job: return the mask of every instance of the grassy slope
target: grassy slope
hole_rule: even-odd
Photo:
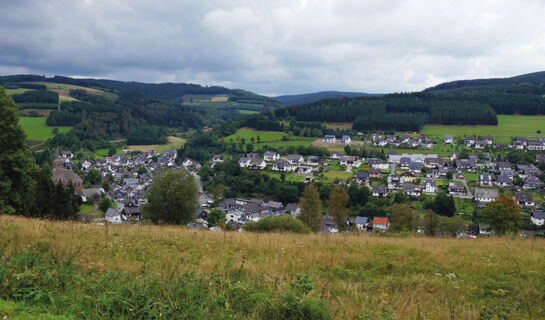
[[[253,143],[256,147],[260,147],[266,145],[273,147],[304,146],[310,145],[315,138],[305,137],[292,136],[289,141],[282,141],[283,136],[284,137],[288,135],[284,132],[266,131],[260,131],[249,128],[241,128],[231,135],[224,138],[224,142],[225,141],[229,143],[231,140],[236,143],[237,142],[241,142],[241,139],[244,138],[246,143],[252,143],[251,140],[252,136],[254,139],[254,143]],[[259,136],[261,142],[257,144],[257,136]]]
[[[172,136],[168,136],[168,143],[163,145],[130,145],[129,147],[130,151],[140,151],[144,152],[154,150],[158,152],[160,152],[167,149],[176,148],[180,148],[184,143],[185,145],[186,140],[182,138]],[[107,151],[106,149],[106,153],[107,155]]]
[[[465,135],[491,135],[499,142],[510,142],[512,137],[516,136],[537,137],[545,137],[545,116],[502,115],[498,115],[498,126],[452,126],[426,125],[423,129],[421,133],[433,136],[441,136],[445,134],[452,134],[457,137],[462,137]],[[541,134],[536,133],[537,130],[541,130]]]
[[[476,136],[490,135],[494,137],[497,142],[510,142],[512,137],[516,136],[537,137],[545,137],[545,116],[508,115],[498,115],[498,126],[455,126],[433,125],[425,125],[420,133],[429,135],[433,137],[442,137],[446,134],[452,134],[457,137],[462,137],[466,135],[478,135]],[[324,123],[325,126],[335,129],[350,129],[353,123]],[[541,129],[541,134],[535,133]],[[407,133],[401,132],[397,132],[401,135]]]
[[[289,289],[289,283],[299,275],[307,275],[316,287],[310,292],[310,297],[322,300],[334,319],[352,319],[363,310],[392,312],[396,319],[446,319],[449,314],[456,319],[477,319],[486,312],[492,313],[507,312],[505,319],[545,318],[544,296],[545,292],[545,240],[482,238],[478,239],[387,238],[366,236],[338,236],[276,234],[220,233],[186,230],[174,227],[126,226],[109,227],[33,220],[4,216],[0,216],[0,244],[5,246],[4,259],[17,254],[36,243],[52,252],[54,259],[69,253],[78,266],[92,271],[93,275],[85,284],[100,288],[103,283],[87,283],[98,280],[99,276],[108,270],[129,271],[135,280],[142,275],[156,275],[159,282],[166,285],[175,276],[192,270],[204,279],[213,273],[223,280],[237,282],[236,290],[243,290],[244,286],[258,285],[279,295]],[[61,291],[70,302],[78,288],[71,288]],[[45,314],[54,311],[51,305],[35,303],[34,308],[42,307]],[[9,316],[25,318],[26,310],[13,312]],[[210,293],[214,296],[228,295],[224,290]],[[106,295],[117,301],[122,293]],[[8,305],[12,302],[1,302],[0,306]],[[65,313],[66,309],[57,309],[58,313]],[[195,297],[201,303],[206,305],[208,300],[202,301]],[[76,304],[69,309],[78,309]],[[138,281],[138,288],[144,284]]]
[[[259,111],[249,110],[238,110],[238,112],[245,115],[249,115],[261,113]]]
[[[43,141],[54,137],[52,131],[54,127],[47,126],[45,117],[20,117],[19,123],[23,128],[26,134],[28,140],[38,140]],[[68,132],[72,127],[57,127],[60,133]]]

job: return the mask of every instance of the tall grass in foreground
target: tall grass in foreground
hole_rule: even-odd
[[[28,319],[34,315],[80,319],[147,319],[152,318],[177,319],[490,319],[545,319],[545,241],[515,238],[452,239],[374,237],[370,236],[221,233],[189,230],[177,227],[145,226],[101,226],[62,222],[41,221],[0,215],[0,317]]]

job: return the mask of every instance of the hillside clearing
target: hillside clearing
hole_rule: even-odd
[[[112,100],[117,98],[116,94],[92,88],[68,84],[47,82],[30,82],[28,83],[45,85],[48,91],[53,91],[59,93],[59,99],[62,101],[71,101],[76,99],[70,97],[69,92],[71,90],[80,89],[92,94],[100,95]]]
[[[184,313],[197,308],[201,318],[214,318],[214,308],[221,306],[218,312],[239,312],[238,319],[263,318],[264,308],[259,296],[269,300],[287,293],[298,276],[305,276],[312,285],[309,297],[323,302],[333,319],[353,319],[364,310],[373,317],[363,319],[388,319],[379,315],[391,314],[393,319],[445,319],[445,315],[453,315],[452,319],[492,319],[487,316],[503,313],[504,319],[541,318],[545,316],[544,297],[545,241],[517,238],[442,239],[434,238],[393,238],[368,236],[271,234],[219,233],[164,226],[103,226],[34,220],[0,215],[0,241],[4,261],[36,261],[17,277],[9,271],[18,265],[8,264],[6,283],[13,285],[36,274],[43,278],[45,273],[54,279],[60,277],[67,287],[47,287],[47,281],[24,282],[29,289],[47,294],[54,300],[34,300],[30,314],[37,308],[45,314],[62,314],[77,317],[83,312],[105,312],[105,318],[127,318],[130,312],[144,312],[146,304],[138,303],[137,295],[144,294],[152,305],[157,307],[174,303],[180,290],[192,290],[197,296],[191,295],[177,303]],[[14,306],[9,294],[3,291],[0,306],[10,306],[10,318],[26,318],[25,300]],[[174,279],[186,278],[188,274],[195,274],[180,284],[179,290],[162,292]],[[126,308],[110,309],[101,300],[114,302],[132,301]],[[94,303],[84,299],[86,288],[92,288]],[[231,308],[225,310],[225,304],[215,304],[229,298]],[[76,268],[57,267],[60,259],[65,266],[72,262]],[[196,278],[208,284],[202,288]],[[119,285],[125,289],[111,293]],[[223,289],[217,286],[218,281],[224,285]],[[241,299],[233,301],[233,294]],[[148,296],[146,289],[155,294]],[[77,285],[71,284],[75,276]]]
[[[5,89],[6,93],[6,94],[10,96],[16,94],[21,94],[30,91],[34,91],[34,89],[22,88],[18,88],[16,89]]]
[[[169,136],[167,144],[162,145],[156,144],[158,145],[130,145],[129,148],[130,151],[138,151],[145,152],[149,151],[154,150],[157,152],[160,152],[167,149],[176,148],[180,148],[186,141],[185,139],[173,136]]]
[[[64,133],[69,131],[72,127],[53,127],[47,126],[45,117],[20,117],[19,123],[23,128],[27,136],[27,140],[38,140],[42,141],[47,140],[56,136],[52,132],[54,128],[58,129],[59,133]]]
[[[249,110],[245,110],[239,109],[238,112],[245,115],[259,114],[260,112],[261,111]]]

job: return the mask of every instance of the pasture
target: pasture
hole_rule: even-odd
[[[129,145],[129,150],[132,151],[138,151],[145,152],[153,150],[157,152],[160,152],[167,149],[175,148],[179,148],[184,145],[186,141],[185,139],[173,136],[169,136],[167,144],[161,145],[160,144],[154,145]]]
[[[20,117],[19,123],[24,130],[27,136],[27,140],[35,140],[44,141],[54,137],[56,135],[52,132],[54,128],[58,128],[59,133],[64,133],[69,131],[72,127],[53,127],[47,126],[45,117]]]
[[[235,143],[242,142],[242,138],[246,144],[251,143],[256,147],[263,147],[267,146],[271,148],[309,146],[315,138],[294,136],[290,137],[289,140],[283,140],[284,137],[288,137],[287,133],[283,132],[269,131],[260,131],[249,128],[241,128],[231,135],[224,138],[224,141],[228,143]]]
[[[303,176],[294,174],[295,173],[287,172],[286,171],[285,177],[285,181],[295,182],[299,182],[303,181]],[[281,180],[281,173],[280,173],[267,170],[262,172],[272,178],[277,178],[275,179]]]
[[[263,142],[271,142],[282,141],[283,137],[288,137],[287,133],[283,132],[269,131],[259,131],[254,129],[248,128],[240,128],[235,133],[224,138],[224,141],[229,142],[233,141],[234,142],[241,142],[242,139],[244,139],[246,143],[251,143],[253,138],[254,143]]]
[[[7,95],[11,96],[12,95],[17,94],[21,94],[28,91],[33,91],[33,89],[23,88],[18,88],[16,89],[5,89]]]
[[[498,142],[509,143],[512,137],[518,136],[531,137],[545,137],[545,116],[508,115],[498,115],[498,126],[455,126],[433,125],[425,125],[420,133],[429,135],[433,137],[442,137],[446,134],[452,134],[458,138],[468,135],[475,135],[480,136],[489,135],[494,137],[494,140]],[[542,133],[536,133],[539,129]]]
[[[336,179],[340,179],[346,181],[351,178],[354,177],[354,173],[350,172],[330,171],[328,171],[323,173],[324,177],[329,180],[333,181]]]
[[[245,110],[239,109],[238,112],[245,115],[251,115],[260,113],[259,111],[251,110]]]

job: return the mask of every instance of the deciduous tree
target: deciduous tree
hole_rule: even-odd
[[[331,193],[327,202],[328,204],[328,211],[330,215],[334,218],[338,226],[339,230],[345,230],[347,225],[346,224],[346,219],[350,210],[347,207],[349,200],[349,196],[345,188],[339,185],[334,188],[333,193]]]
[[[395,204],[390,208],[390,212],[388,213],[388,217],[390,220],[390,225],[389,230],[394,232],[407,231],[412,231],[416,230],[417,226],[417,219],[416,215],[411,207],[407,204]]]
[[[424,220],[424,232],[427,236],[431,236],[432,237],[436,235],[439,227],[439,221],[438,217],[433,211],[429,211]]]
[[[148,203],[144,204],[143,211],[144,217],[155,223],[180,224],[187,224],[194,218],[195,212],[198,207],[197,197],[198,191],[194,178],[183,169],[176,170],[168,170],[162,173],[154,179],[147,194]]]
[[[510,231],[515,231],[519,230],[522,223],[522,218],[520,214],[520,208],[513,198],[506,196],[502,196],[487,204],[483,210],[480,217],[480,221],[489,225],[491,229],[498,235],[504,235]]]
[[[309,184],[305,189],[303,193],[302,197],[300,201],[301,211],[298,217],[303,222],[314,232],[320,231],[321,224],[323,217],[321,213],[320,214],[321,204],[322,204],[317,190],[315,184]]]

